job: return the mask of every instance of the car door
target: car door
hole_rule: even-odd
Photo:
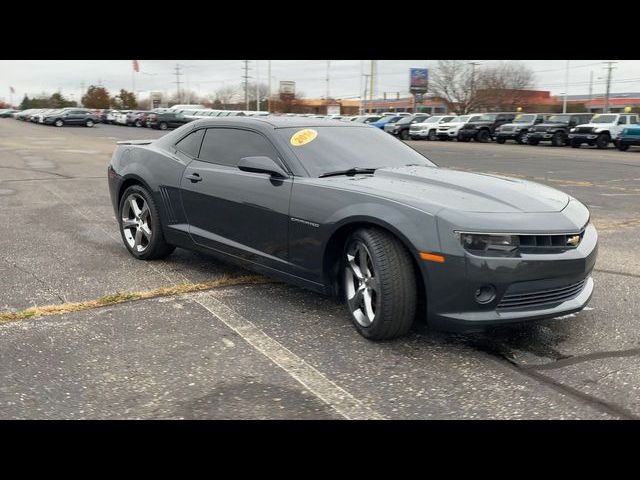
[[[252,156],[268,156],[282,166],[281,157],[273,145],[264,135],[249,129],[225,127],[214,127],[206,130],[198,158],[192,161],[185,170],[181,183],[182,199],[191,237],[196,244],[283,271],[287,271],[288,247],[288,225],[289,203],[293,179],[274,178],[267,174],[241,171],[236,167],[241,158]]]

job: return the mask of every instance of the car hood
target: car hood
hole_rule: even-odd
[[[456,127],[465,125],[465,123],[456,122],[452,123],[450,122],[446,122],[438,125],[440,127],[445,127],[449,128],[452,127]]]
[[[489,121],[478,121],[474,122],[468,122],[464,125],[467,126],[489,126],[493,124],[495,122]]]
[[[500,126],[504,127],[507,126],[511,127],[524,128],[528,128],[533,126],[533,124],[531,123],[507,123]]]
[[[554,122],[548,123],[550,122],[546,122],[544,123],[536,124],[535,126],[536,128],[541,127],[550,127],[548,128],[555,127],[568,127],[568,124],[566,123],[558,122]]]
[[[434,214],[441,209],[489,213],[529,213],[558,212],[564,209],[570,200],[568,195],[560,191],[533,182],[494,175],[467,172],[434,167],[418,166],[377,169],[373,175],[348,177],[331,177],[332,181],[352,190],[356,190],[404,203]]]

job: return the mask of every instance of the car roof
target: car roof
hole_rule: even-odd
[[[227,116],[221,117],[204,118],[190,123],[200,126],[213,126],[222,124],[236,126],[270,126],[275,129],[280,128],[294,128],[317,127],[334,126],[354,128],[368,128],[367,125],[357,123],[353,125],[342,121],[329,119],[315,119],[312,117],[295,117],[273,116]]]

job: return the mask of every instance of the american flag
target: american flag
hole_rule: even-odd
[[[139,65],[137,60],[133,60],[133,69],[135,72],[139,72]]]

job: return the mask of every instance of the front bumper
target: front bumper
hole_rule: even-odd
[[[413,137],[423,138],[427,138],[431,129],[427,130],[410,130],[410,136]]]
[[[475,138],[477,134],[478,130],[472,129],[474,130],[466,129],[460,129],[458,133],[459,137],[467,139]]]
[[[617,145],[619,144],[632,146],[636,146],[640,145],[640,137],[620,137],[616,139],[614,143]]]
[[[598,136],[598,134],[594,133],[569,133],[567,137],[571,140],[576,140],[584,142],[591,142],[596,140]]]
[[[527,133],[526,132],[518,131],[511,131],[507,132],[499,131],[494,133],[494,137],[498,138],[509,139],[514,139]]]
[[[579,247],[559,253],[548,253],[522,254],[518,257],[479,257],[466,252],[462,256],[448,255],[444,263],[420,262],[426,288],[428,322],[439,327],[467,330],[480,330],[488,326],[551,318],[579,311],[587,305],[593,293],[594,283],[590,276],[596,261],[598,246],[598,238],[595,226],[588,224]],[[491,285],[495,290],[495,299],[485,305],[476,302],[475,293],[479,288]],[[517,304],[507,300],[507,296],[529,299]],[[547,292],[568,292],[572,295],[552,294]]]
[[[438,138],[457,138],[458,133],[459,129],[451,129],[449,130],[438,130],[436,134]]]
[[[553,134],[544,132],[530,132],[527,134],[527,138],[532,140],[545,141],[550,141],[553,136]]]

